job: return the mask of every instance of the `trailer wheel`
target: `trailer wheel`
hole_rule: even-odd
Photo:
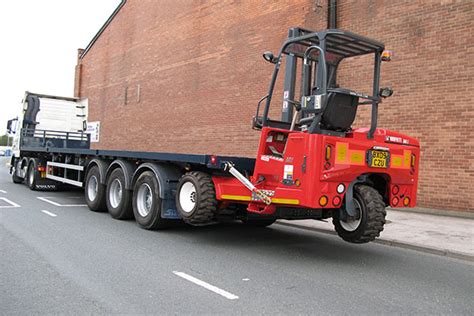
[[[86,176],[85,187],[85,199],[88,206],[90,210],[98,212],[102,212],[107,211],[106,198],[106,189],[104,185],[100,183],[100,172],[98,166],[94,165],[88,171]]]
[[[158,181],[155,175],[152,171],[144,171],[138,178],[134,186],[133,195],[133,202],[132,202],[135,219],[138,225],[143,228],[149,230],[164,229],[169,222],[161,217],[161,199],[159,196],[159,191],[160,189]]]
[[[106,200],[107,208],[111,216],[116,219],[129,219],[133,218],[132,199],[132,191],[125,189],[125,177],[122,168],[115,168],[111,173],[107,181],[106,194]]]
[[[21,184],[24,180],[24,179],[19,177],[15,174],[15,170],[12,174],[12,179],[13,183],[17,184]]]
[[[337,216],[333,217],[333,223],[338,234],[343,240],[353,243],[366,243],[372,241],[379,236],[385,223],[386,210],[385,209],[385,204],[382,197],[376,189],[366,185],[356,185],[354,189],[354,201],[356,209],[359,214],[356,219],[348,220],[344,221]]]
[[[194,171],[186,173],[180,180],[177,187],[176,202],[177,209],[185,222],[192,225],[201,225],[211,223],[215,215],[217,204],[215,189],[211,178],[207,173]]]
[[[34,163],[30,163],[28,169],[26,179],[26,183],[28,187],[32,190],[36,190],[37,174],[36,175],[35,165]]]

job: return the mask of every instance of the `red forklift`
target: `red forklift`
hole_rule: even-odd
[[[353,33],[336,29],[313,32],[300,28],[290,29],[289,37],[276,56],[269,52],[262,54],[265,60],[275,65],[268,93],[258,104],[257,113],[253,121],[253,129],[262,130],[253,174],[243,175],[230,161],[223,161],[224,167],[233,177],[215,174],[211,177],[201,172],[192,172],[185,175],[179,181],[176,197],[177,208],[184,220],[193,223],[194,218],[212,218],[216,208],[222,208],[237,203],[247,212],[243,222],[266,227],[279,218],[290,219],[324,219],[332,217],[337,234],[350,243],[365,243],[377,238],[385,225],[386,207],[414,207],[416,203],[419,155],[419,142],[413,138],[388,130],[377,128],[378,107],[382,100],[392,95],[391,88],[379,88],[381,62],[391,60],[391,51],[385,51],[382,43]],[[338,68],[343,60],[363,55],[374,55],[372,93],[367,94],[340,87],[336,81]],[[269,115],[280,67],[285,62],[285,71],[281,120],[270,119]],[[351,128],[359,106],[371,106],[371,128]],[[296,86],[300,87],[299,98],[295,98]],[[260,115],[262,101],[264,114]],[[302,78],[297,86],[296,78]]]

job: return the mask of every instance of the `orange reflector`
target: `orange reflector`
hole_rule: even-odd
[[[295,184],[298,188],[301,184],[301,183],[299,179],[297,179],[295,180]]]
[[[405,197],[403,201],[404,206],[408,206],[410,203],[410,198],[409,197]]]
[[[331,147],[328,145],[326,145],[326,150],[325,157],[326,161],[329,161],[331,157]]]
[[[392,59],[393,55],[393,51],[389,50],[384,50],[382,53],[381,57],[382,61],[390,61]]]
[[[321,196],[319,200],[319,204],[322,206],[326,206],[328,202],[328,198],[325,196]]]

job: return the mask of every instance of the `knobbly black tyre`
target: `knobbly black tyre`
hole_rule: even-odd
[[[338,235],[345,241],[353,243],[366,243],[372,241],[379,236],[384,227],[386,214],[385,205],[382,197],[377,190],[367,185],[359,184],[354,187],[354,201],[356,208],[359,212],[360,218],[355,220],[345,221],[340,220],[337,213],[333,218],[333,224]]]
[[[255,227],[267,227],[275,223],[276,219],[242,219],[242,221],[245,225]]]
[[[100,181],[100,174],[99,167],[95,165],[88,170],[86,177],[85,186],[84,190],[86,203],[90,210],[97,212],[103,212],[107,211],[106,198],[106,187]]]
[[[185,223],[193,225],[204,225],[212,223],[216,214],[217,204],[215,189],[211,176],[203,172],[193,171],[187,173],[180,179],[177,187],[176,200],[177,209]]]
[[[125,176],[121,168],[115,168],[110,174],[107,180],[106,193],[106,202],[108,211],[111,216],[116,219],[124,220],[133,218],[132,197],[132,191],[125,188]]]
[[[162,201],[159,195],[160,187],[155,175],[152,171],[144,171],[138,178],[134,185],[133,194],[133,199],[132,203],[134,216],[137,223],[140,227],[149,230],[165,229],[169,224],[169,220],[161,218]]]

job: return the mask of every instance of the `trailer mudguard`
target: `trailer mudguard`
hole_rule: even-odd
[[[87,174],[87,173],[92,165],[96,164],[99,168],[100,175],[100,179],[99,179],[101,184],[106,185],[107,177],[107,173],[108,167],[110,163],[108,161],[100,160],[102,159],[93,158],[87,165],[87,169],[85,173],[86,176]]]
[[[181,218],[177,210],[175,200],[175,196],[177,184],[182,174],[178,168],[170,164],[156,163],[143,163],[138,167],[133,176],[132,183],[134,184],[142,172],[146,170],[151,170],[155,175],[158,181],[160,189],[159,195],[162,200],[161,217],[168,219],[179,219]]]
[[[116,168],[121,168],[124,174],[125,180],[125,189],[128,190],[133,190],[133,177],[135,169],[135,166],[131,163],[127,161],[118,159],[116,160],[115,160],[108,166],[106,174],[106,178],[107,180],[109,176],[112,171]]]

